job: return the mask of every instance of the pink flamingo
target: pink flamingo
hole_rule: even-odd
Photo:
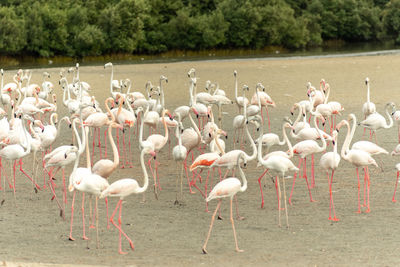
[[[260,141],[258,144],[258,150],[257,157],[259,164],[263,166],[267,170],[259,177],[260,190],[261,188],[260,180],[267,171],[271,171],[277,175],[276,181],[278,194],[278,225],[281,226],[281,192],[280,187],[279,176],[283,177],[282,178],[284,193],[284,204],[286,217],[286,221],[287,227],[289,227],[288,212],[286,198],[285,174],[290,171],[297,171],[299,170],[292,162],[287,155],[282,156],[282,151],[281,153],[273,152],[272,151],[265,161],[262,157],[262,144]],[[291,155],[289,157],[293,157],[293,149],[291,149],[290,141],[288,144]],[[263,135],[263,125],[261,128],[260,137]],[[283,135],[286,136],[287,142],[288,140],[286,134]]]
[[[313,202],[313,201],[307,177],[306,168],[306,157],[309,155],[313,155],[313,154],[322,152],[326,150],[326,141],[318,127],[317,123],[316,121],[318,116],[319,116],[323,119],[324,118],[320,115],[314,117],[314,125],[317,130],[319,134],[319,136],[322,141],[322,146],[319,146],[317,142],[313,140],[305,140],[298,143],[294,146],[293,145],[293,150],[294,154],[298,154],[300,156],[299,160],[299,164],[298,168],[300,169],[301,164],[304,160],[303,174],[303,178],[305,178],[307,184],[308,192],[309,190],[310,201]],[[296,173],[294,176],[293,183],[289,200],[290,205],[293,192],[296,179]],[[314,178],[314,173],[312,169],[312,175]],[[313,164],[313,157],[312,159],[312,166]],[[300,172],[299,175],[300,177]]]
[[[326,172],[328,177],[329,189],[330,200],[329,211],[329,220],[335,221],[339,221],[340,220],[336,217],[333,199],[332,189],[333,177],[335,170],[337,169],[340,162],[340,156],[337,152],[337,139],[338,133],[335,129],[335,131],[333,131],[333,140],[334,144],[333,151],[323,154],[321,158],[320,159],[320,165]],[[331,214],[331,210],[333,210],[333,218],[332,218]],[[331,176],[329,176],[329,172],[331,172]]]
[[[153,134],[151,135],[145,140],[146,144],[151,144],[154,150],[154,151],[158,152],[164,147],[167,142],[169,137],[169,133],[166,121],[165,120],[165,116],[167,113],[169,117],[172,118],[171,114],[170,114],[169,110],[164,109],[162,112],[162,116],[161,116],[164,127],[164,136],[159,134]],[[160,190],[161,190],[161,188],[159,182],[158,171],[158,167],[159,163],[155,160],[155,171],[156,175],[153,174],[154,182],[154,192],[157,199],[158,197],[157,188],[157,184]],[[142,137],[143,127],[141,127],[141,135]],[[149,165],[150,167],[151,169],[151,165]],[[156,178],[157,176],[157,180],[156,182]]]
[[[118,128],[122,130],[123,128],[121,125],[114,122],[110,122],[108,128],[108,133],[109,141],[112,147],[114,160],[112,161],[108,159],[102,159],[98,161],[93,165],[92,169],[92,173],[95,174],[99,175],[102,177],[107,179],[115,170],[118,167],[119,163],[119,157],[117,148],[113,139],[112,134],[111,132],[112,128]]]
[[[292,127],[289,122],[285,122],[282,126],[282,130],[284,142],[288,145],[289,153],[289,154],[285,152],[281,151],[274,151],[267,154],[263,157],[264,161],[268,160],[269,157],[274,156],[279,156],[284,157],[289,159],[293,157],[293,148],[290,141],[287,136],[285,128],[292,128]],[[268,171],[268,169],[266,169],[260,176],[258,179],[259,187],[260,187],[261,199],[261,208],[264,208],[264,199],[262,187],[261,182],[261,180]],[[280,207],[280,199],[278,189],[278,182],[279,181],[275,182],[276,191],[278,198],[278,207]],[[257,167],[262,165],[259,161]],[[261,135],[261,137],[263,136],[265,135]]]
[[[245,97],[238,96],[238,87],[237,76],[237,72],[235,69],[234,73],[235,83],[235,101],[238,107],[240,115],[242,113],[241,111],[242,107],[247,106],[249,104],[249,100]]]
[[[25,126],[25,122],[28,118],[32,123],[33,120],[34,119],[27,115],[23,115],[22,118],[22,129],[25,139],[22,144],[15,144],[9,145],[0,150],[0,158],[9,160],[11,167],[11,162],[14,161],[13,167],[11,173],[13,176],[13,185],[14,199],[16,202],[15,189],[16,191],[15,185],[16,179],[15,175],[16,169],[16,160],[19,159],[20,171],[28,178],[32,181],[37,189],[41,189],[26,172],[22,168],[22,158],[30,154],[31,151],[30,138],[28,138],[28,133]]]
[[[182,141],[181,134],[182,136],[183,126],[181,121],[181,117],[180,113],[177,114],[178,118],[178,125],[175,130],[175,135],[177,136],[178,140],[178,144],[173,148],[172,153],[173,158],[177,163],[177,165],[179,161],[181,163],[180,178],[180,196],[181,202],[183,199],[183,179],[184,161],[188,153],[186,147],[182,145]],[[179,204],[178,195],[177,189],[178,177],[176,177],[176,187],[175,185],[176,191],[176,197],[175,204]]]
[[[242,252],[244,251],[239,249],[237,240],[235,227],[234,224],[234,220],[232,214],[232,207],[233,197],[239,192],[244,192],[247,188],[247,181],[243,171],[240,166],[241,158],[246,166],[246,158],[241,153],[237,160],[237,164],[239,171],[240,176],[242,180],[243,184],[241,183],[239,179],[235,177],[231,177],[221,181],[217,183],[210,193],[206,200],[207,203],[213,199],[219,199],[217,206],[212,216],[210,226],[207,237],[204,244],[202,248],[203,253],[206,254],[208,253],[206,249],[207,244],[211,234],[212,229],[216,214],[218,211],[221,205],[222,198],[229,197],[230,199],[230,222],[231,220],[234,236],[235,244],[235,248],[237,252]]]
[[[386,129],[391,128],[393,125],[393,120],[389,113],[388,109],[390,108],[394,109],[394,103],[387,103],[385,106],[385,113],[389,120],[388,124],[386,120],[382,115],[377,112],[371,114],[367,116],[365,120],[362,121],[358,124],[360,125],[371,130],[373,135],[375,132],[375,141],[377,144],[376,135],[376,130],[383,128]],[[372,136],[371,134],[371,138],[372,140]]]
[[[270,96],[266,93],[265,92],[265,87],[260,83],[259,82],[256,86],[256,90],[259,89],[263,90],[262,91],[258,91],[258,95],[260,99],[260,103],[262,107],[264,107],[266,112],[268,121],[268,125],[269,131],[271,130],[270,127],[270,122],[269,115],[268,111],[267,106],[276,107],[276,105],[275,103]],[[256,92],[252,97],[251,101],[249,102],[253,105],[257,105],[258,103],[257,96]],[[261,110],[261,116],[262,114],[262,108]]]
[[[368,152],[362,150],[354,149],[349,149],[350,143],[353,136],[350,131],[350,126],[348,120],[342,120],[335,128],[340,129],[343,125],[347,125],[347,133],[346,138],[342,147],[341,153],[341,157],[347,161],[353,164],[356,168],[357,177],[358,183],[358,209],[357,213],[361,213],[360,196],[360,182],[358,169],[362,167],[364,168],[365,176],[364,182],[367,182],[367,199],[368,199],[366,212],[368,213],[370,212],[369,199],[369,190],[370,180],[368,166],[371,165],[378,167],[376,162]]]
[[[129,243],[132,250],[134,250],[134,246],[132,241],[121,228],[122,220],[121,221],[122,205],[123,199],[128,196],[132,194],[137,194],[142,193],[146,191],[148,187],[149,181],[144,161],[144,154],[150,154],[154,157],[156,156],[155,152],[148,147],[144,147],[141,152],[140,161],[144,177],[144,183],[143,187],[140,187],[137,181],[131,178],[126,178],[118,180],[112,184],[100,194],[100,198],[111,197],[119,197],[119,200],[114,211],[109,219],[114,226],[119,230],[119,254],[126,254],[126,252],[123,252],[121,248],[121,234],[123,234],[127,239]],[[116,224],[113,219],[118,209],[119,209],[119,216],[118,221],[119,225]]]

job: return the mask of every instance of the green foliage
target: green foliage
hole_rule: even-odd
[[[23,49],[26,44],[26,40],[25,21],[17,16],[12,7],[0,7],[0,51],[5,54],[15,54],[19,52]]]
[[[269,46],[278,46],[297,49],[309,46],[318,46],[329,40],[342,40],[348,42],[359,42],[375,40],[394,40],[400,44],[400,0],[206,0],[200,1],[178,0],[3,0],[0,9],[0,54],[11,55],[23,55],[28,54],[46,57],[56,55],[64,55],[76,57],[117,53],[158,53],[176,49],[181,50],[195,50],[219,48],[263,48]]]

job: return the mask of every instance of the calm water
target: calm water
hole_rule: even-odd
[[[269,58],[274,59],[281,58],[322,57],[350,56],[365,55],[395,54],[400,53],[400,46],[392,43],[360,43],[346,44],[334,42],[322,47],[312,48],[305,50],[286,50],[279,47],[270,47],[265,49],[259,50],[238,49],[232,50],[207,50],[194,52],[190,51],[172,51],[167,53],[156,55],[114,55],[91,57],[87,57],[80,59],[64,57],[43,58],[25,57],[0,57],[0,67],[6,69],[31,68],[58,67],[64,67],[73,66],[77,61],[82,65],[101,65],[107,62],[111,61],[115,64],[143,64],[165,62],[192,61],[203,60],[222,60],[258,58]]]

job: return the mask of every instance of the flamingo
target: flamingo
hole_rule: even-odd
[[[119,157],[117,148],[113,139],[111,130],[118,127],[121,131],[123,128],[121,125],[114,122],[110,122],[108,128],[108,133],[109,141],[112,147],[114,160],[112,161],[108,159],[102,159],[98,161],[93,165],[92,169],[92,173],[100,176],[107,179],[115,170],[118,167],[119,163]]]
[[[222,198],[229,197],[230,199],[230,222],[231,220],[234,236],[235,244],[235,248],[237,252],[242,252],[244,251],[239,249],[237,240],[235,227],[234,224],[234,220],[232,214],[232,207],[233,197],[239,192],[244,192],[247,188],[247,181],[243,171],[240,166],[241,158],[246,166],[246,160],[245,155],[241,154],[237,159],[237,164],[239,171],[240,176],[242,180],[242,184],[239,179],[235,177],[231,177],[221,181],[215,185],[206,200],[207,203],[213,199],[219,199],[217,206],[212,216],[209,230],[204,244],[202,248],[203,253],[206,254],[208,253],[206,249],[207,244],[211,234],[212,229],[216,214],[218,211],[221,205]]]
[[[248,104],[244,105],[244,113],[239,115],[235,116],[233,120],[234,136],[233,140],[234,144],[234,148],[235,148],[236,142],[236,134],[238,137],[237,141],[239,144],[239,140],[240,138],[240,142],[239,146],[242,147],[243,140],[243,136],[241,135],[240,131],[244,131],[244,130],[246,123],[247,109],[247,105]],[[243,88],[243,95],[241,99],[246,99],[245,94],[246,89],[248,92],[249,88],[247,85],[244,85]],[[237,89],[235,86],[235,91],[237,94]],[[261,105],[258,106],[261,108]],[[238,109],[241,110],[241,109],[242,108]]]
[[[151,143],[154,147],[154,151],[158,152],[164,147],[167,142],[169,137],[169,133],[165,117],[166,113],[171,118],[172,116],[169,111],[170,110],[164,109],[161,117],[163,122],[164,128],[164,136],[159,134],[153,134],[149,136],[146,140],[147,143]],[[154,191],[157,198],[157,184],[160,189],[162,189],[161,188],[159,184],[158,171],[158,164],[159,164],[156,160],[155,164],[155,168],[156,176],[153,175],[154,181]],[[157,175],[158,185],[155,179]]]
[[[173,158],[177,163],[178,165],[178,162],[181,162],[180,179],[180,189],[181,187],[180,194],[180,198],[182,202],[183,196],[183,190],[182,192],[183,180],[184,160],[186,159],[187,151],[186,147],[182,145],[182,139],[181,137],[183,129],[180,113],[177,114],[178,118],[178,126],[177,126],[175,131],[178,139],[178,144],[173,148],[172,153]],[[178,192],[176,192],[176,197],[175,204],[179,204],[178,197]],[[176,177],[176,188],[177,190],[178,177]]]
[[[389,120],[389,123],[387,123],[385,117],[384,117],[380,114],[377,112],[373,113],[369,115],[362,121],[358,124],[360,125],[371,130],[374,134],[375,132],[375,141],[377,144],[376,135],[376,130],[381,129],[381,128],[388,129],[392,127],[393,125],[393,120],[389,113],[388,109],[391,108],[389,107],[394,108],[394,103],[390,102],[385,105],[385,113]],[[371,134],[371,138],[372,140],[372,136]]]
[[[113,98],[116,99],[118,94],[121,94],[117,92],[114,92],[114,90],[120,90],[121,88],[121,86],[118,80],[114,80],[113,77],[113,64],[110,62],[109,62],[104,65],[104,69],[111,67],[110,87],[110,92]]]
[[[277,182],[278,196],[278,225],[281,226],[281,200],[280,202],[281,194],[279,176],[283,177],[282,178],[284,193],[284,205],[286,217],[286,221],[287,227],[289,227],[288,214],[287,204],[286,199],[286,195],[285,174],[288,172],[295,171],[299,170],[292,162],[287,156],[282,156],[278,154],[272,155],[268,157],[265,161],[262,157],[262,144],[260,141],[258,144],[258,151],[257,156],[258,162],[267,170],[259,177],[260,190],[261,188],[260,180],[267,171],[271,171],[272,173],[277,175],[276,184]],[[263,134],[263,125],[260,132],[260,139]],[[291,148],[290,150],[293,155],[293,151]],[[284,135],[287,140],[287,136],[284,133]],[[287,142],[290,147],[290,142]]]
[[[294,154],[298,154],[300,156],[299,160],[299,164],[298,168],[300,169],[301,164],[304,160],[303,174],[303,178],[305,178],[307,185],[311,202],[315,202],[313,201],[311,193],[306,171],[306,158],[309,154],[313,156],[316,153],[322,152],[326,150],[326,141],[318,127],[316,120],[317,120],[317,117],[321,117],[323,119],[322,115],[314,116],[314,125],[317,131],[322,142],[322,146],[319,146],[317,142],[313,140],[305,140],[300,142],[293,146],[293,150]],[[292,187],[291,192],[289,199],[289,203],[291,204],[291,200],[296,179],[296,174],[295,174]],[[312,156],[312,181],[313,185],[315,180],[314,176],[313,163],[314,158]],[[300,177],[300,172],[299,175]]]
[[[369,79],[368,76],[365,80],[365,83],[367,87],[367,102],[364,103],[362,109],[363,113],[365,117],[365,118],[372,114],[376,112],[376,107],[374,103],[370,101],[370,88]]]
[[[2,68],[1,71],[1,84],[0,101],[4,107],[5,107],[11,103],[11,98],[9,94],[3,93],[4,81],[4,72]]]
[[[274,156],[279,156],[284,157],[289,159],[293,157],[293,149],[290,141],[287,136],[285,128],[292,128],[292,127],[289,122],[285,122],[282,126],[282,130],[284,142],[288,145],[289,150],[289,154],[285,152],[281,151],[274,151],[267,154],[263,157],[264,161],[268,160],[269,157]],[[268,169],[266,169],[260,176],[258,179],[259,187],[260,187],[261,199],[261,208],[264,208],[264,198],[262,189],[261,180],[266,173],[267,173]],[[275,182],[276,189],[278,196],[278,208],[280,208],[280,199],[278,189],[278,184],[279,183]],[[257,167],[261,166],[261,162],[258,162]],[[263,136],[265,135],[261,135],[261,137]]]
[[[357,213],[361,213],[360,196],[360,184],[359,173],[358,169],[361,167],[365,168],[364,170],[365,174],[365,178],[364,182],[367,182],[367,197],[368,201],[367,205],[367,209],[365,212],[370,213],[369,198],[369,188],[370,180],[368,166],[371,165],[378,167],[376,162],[368,152],[362,150],[356,149],[349,149],[350,143],[353,136],[350,131],[350,126],[348,120],[342,120],[335,128],[340,129],[343,125],[347,125],[347,133],[346,138],[342,147],[341,153],[341,157],[352,164],[356,167],[357,178],[358,182],[358,209]]]
[[[28,133],[26,129],[25,124],[26,120],[33,121],[33,118],[25,114],[22,118],[22,130],[25,138],[23,142],[19,144],[15,144],[9,145],[0,150],[0,158],[9,160],[10,164],[11,175],[13,175],[13,179],[14,186],[13,184],[14,199],[16,202],[15,190],[16,192],[15,184],[16,180],[15,176],[16,168],[16,160],[19,159],[20,171],[35,184],[36,189],[41,189],[26,172],[22,168],[22,158],[30,154],[31,149],[30,140],[28,137]],[[11,168],[11,162],[14,161],[13,168]],[[5,184],[4,188],[5,191]]]
[[[276,105],[275,103],[270,96],[266,93],[265,92],[265,88],[261,83],[257,83],[256,87],[256,91],[258,89],[262,89],[262,91],[258,91],[258,95],[260,99],[261,108],[260,108],[262,117],[262,107],[264,107],[266,112],[268,121],[268,125],[269,131],[271,130],[270,127],[270,122],[269,115],[268,111],[267,106],[276,107]],[[258,104],[257,96],[256,92],[252,97],[250,102],[253,106],[254,105]]]
[[[241,111],[242,107],[247,106],[249,104],[249,100],[247,98],[243,97],[239,97],[238,94],[238,87],[237,76],[237,72],[235,69],[234,73],[235,83],[235,101],[238,107],[239,111],[239,113],[243,113]]]
[[[320,166],[324,169],[327,174],[328,178],[329,188],[330,201],[329,210],[329,220],[335,221],[339,221],[339,220],[336,216],[333,199],[332,188],[333,180],[333,176],[336,169],[337,169],[340,162],[341,157],[340,156],[337,152],[337,139],[338,133],[335,129],[332,134],[334,144],[333,149],[333,151],[323,154],[321,158],[320,159]],[[333,210],[333,219],[331,215],[331,214],[331,210]],[[329,176],[329,173],[331,173],[331,176]]]
[[[298,115],[296,119],[293,123],[294,131],[295,135],[296,134],[300,133],[298,132],[305,128],[310,128],[310,126],[306,119],[306,117],[307,107],[306,107],[299,102],[293,105],[290,111],[293,116],[294,109],[299,109],[299,111]],[[310,104],[310,109],[307,111],[310,112],[311,110],[311,104],[308,100],[307,102]],[[303,121],[300,121],[301,117],[303,118]]]
[[[140,187],[137,181],[131,178],[125,178],[118,180],[110,185],[109,187],[100,193],[100,198],[111,197],[119,197],[119,200],[113,213],[109,220],[119,231],[119,254],[126,254],[126,252],[123,252],[121,248],[121,234],[123,234],[127,239],[129,243],[132,250],[134,250],[134,246],[132,241],[121,228],[122,220],[121,221],[122,205],[123,199],[128,196],[134,193],[137,194],[142,193],[146,191],[148,187],[149,181],[144,161],[144,154],[150,154],[154,157],[156,156],[155,152],[148,147],[144,147],[141,152],[140,161],[144,177],[144,183],[143,187]],[[119,209],[119,216],[118,221],[119,225],[116,224],[113,219],[118,209]]]
[[[394,121],[397,122],[398,130],[398,140],[399,140],[398,142],[400,143],[400,110],[395,110],[395,109],[394,107],[391,114]]]
[[[312,96],[312,101],[309,101],[313,104],[311,106],[315,108],[316,107],[321,104],[324,103],[325,99],[325,95],[323,91],[322,85],[324,85],[324,89],[325,87],[325,80],[323,79],[321,79],[320,84],[320,89],[318,90],[316,90],[314,86],[313,87],[309,81],[306,86],[307,88],[307,94],[310,98],[312,90],[314,93]]]

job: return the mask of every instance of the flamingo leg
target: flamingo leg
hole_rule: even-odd
[[[296,178],[296,172],[294,175],[292,187],[289,199],[289,204],[292,205],[292,204],[291,200],[295,184]],[[300,156],[299,161],[299,166],[298,164],[299,173],[299,177],[300,175],[300,170],[301,164],[303,159]]]
[[[264,208],[264,199],[262,187],[261,182],[262,177],[268,172],[268,169],[266,169],[261,175],[258,179],[259,187],[260,187],[261,197],[261,208]],[[278,201],[278,208],[279,206],[279,199]]]
[[[101,143],[100,132],[100,128],[97,129],[98,137],[98,144],[100,159],[102,159],[102,154]]]
[[[65,220],[64,208],[63,208],[58,200],[58,197],[57,199],[55,191],[51,183],[51,180],[49,180],[48,183],[50,189],[53,195],[53,197],[52,199],[56,198],[55,199],[57,204],[60,210],[60,216]]]
[[[206,199],[207,198],[208,188],[207,190],[208,181],[210,173],[210,169],[208,169],[207,176],[205,184],[205,189],[204,194]],[[206,200],[206,207],[205,211],[208,212],[209,212],[208,207],[208,203]]]
[[[360,197],[360,185],[359,172],[357,167],[356,169],[358,184],[358,209],[357,213],[361,213]]]
[[[70,228],[70,232],[69,239],[70,241],[74,241],[75,240],[72,236],[72,229],[73,221],[74,205],[76,192],[74,189],[73,198],[71,204],[71,215]]]
[[[333,218],[330,217],[331,220],[334,221],[339,221],[339,220],[336,216],[334,204],[333,197],[332,186],[333,182],[334,170],[332,170],[330,181],[330,192],[331,204],[333,212]]]
[[[82,214],[82,220],[83,234],[82,239],[87,240],[88,240],[90,239],[86,236],[85,231],[85,221],[84,208],[84,204],[85,194],[83,191],[82,196],[82,204],[81,208]]]
[[[107,139],[108,131],[107,128],[104,132],[105,147],[104,151],[105,149],[105,155],[104,155],[106,159],[107,157]]]
[[[126,254],[126,252],[123,252],[121,248],[121,234],[123,234],[128,241],[132,250],[134,250],[134,246],[132,241],[121,228],[122,221],[121,217],[122,209],[122,200],[121,198],[118,202],[116,207],[111,217],[110,218],[111,223],[119,230],[119,253],[122,254]],[[114,222],[114,217],[118,208],[119,208],[119,212],[118,225]]]
[[[362,206],[362,207],[366,207],[366,193],[367,187],[366,189],[367,183],[366,185],[367,181],[367,172],[366,167],[363,169],[364,173],[364,202]]]
[[[284,201],[284,205],[286,220],[287,228],[289,228],[288,214],[288,210],[286,196],[286,192],[285,177],[282,177],[283,183],[283,189]]]
[[[213,224],[215,220],[216,213],[217,213],[221,205],[221,201],[223,200],[219,199],[219,201],[215,210],[212,216],[212,217],[209,230],[204,244],[202,248],[203,253],[206,254],[208,253],[206,249],[207,244],[210,237],[213,225]]]
[[[22,157],[19,161],[20,170],[27,178],[31,180],[34,185],[35,185],[36,189],[39,189],[40,191],[40,186],[34,182],[34,181],[22,168]]]
[[[277,189],[278,195],[277,193],[278,201],[278,226],[281,227],[281,205],[280,201],[281,195],[280,184],[277,176],[276,178],[276,182],[275,182]]]
[[[396,202],[395,197],[398,183],[399,179],[400,171],[397,171],[397,180],[396,180],[394,193],[392,198],[392,202]]]
[[[315,179],[314,164],[314,154],[312,154],[311,157],[311,175],[312,177],[311,188],[314,188],[315,186]]]
[[[235,248],[237,252],[243,252],[243,250],[240,250],[238,246],[236,231],[235,229],[233,216],[232,207],[233,198],[231,196],[230,201],[230,220],[232,224],[233,231],[235,243]]]
[[[368,166],[366,167],[367,179],[367,210],[364,212],[369,213],[370,211],[370,196],[369,198],[370,192],[370,179]]]

